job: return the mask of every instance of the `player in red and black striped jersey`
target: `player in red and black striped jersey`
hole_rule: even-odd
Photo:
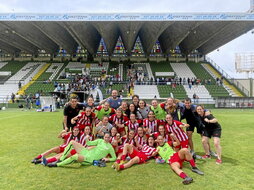
[[[81,133],[78,127],[74,127],[72,131],[73,132],[67,132],[64,130],[59,134],[58,138],[62,138],[64,141],[64,143],[62,145],[58,146],[55,147],[50,149],[43,153],[37,156],[37,157],[31,162],[36,164],[41,163],[42,156],[43,157],[45,157],[53,153],[58,154],[63,152],[65,148],[71,140],[73,140],[79,142],[83,135],[82,131]],[[59,156],[54,156],[53,159],[49,160],[52,162],[57,161],[57,158],[55,158]]]
[[[160,135],[164,137],[165,142],[167,142],[171,140],[169,135],[166,131],[164,125],[160,125],[158,128],[158,132],[153,133],[155,139],[158,139],[156,138]]]
[[[155,141],[153,137],[151,135],[148,139],[148,146],[146,143],[139,152],[133,145],[127,144],[124,146],[123,153],[121,157],[121,159],[119,159],[114,163],[113,168],[117,169],[115,170],[117,171],[125,169],[130,167],[135,164],[140,164],[144,163],[152,157],[156,155],[157,154],[155,146]],[[131,160],[124,164],[121,164],[121,161],[125,161],[127,154],[131,159]]]
[[[123,137],[121,137],[121,141],[120,142],[122,143],[118,143],[121,145],[118,145],[115,149],[115,150],[117,154],[117,155],[121,155],[121,154],[123,150],[124,145],[126,144],[130,144],[136,146],[134,138],[135,136],[135,132],[132,130],[128,133],[129,134]]]
[[[160,125],[161,121],[156,119],[155,116],[154,112],[153,111],[149,111],[148,116],[148,118],[143,120],[143,125],[144,129],[147,134],[151,134],[157,132],[158,130],[158,126]]]
[[[141,125],[141,121],[136,119],[136,115],[134,114],[130,114],[130,120],[129,120],[125,122],[125,126],[127,127],[127,132],[131,131],[129,130],[134,130],[135,132],[135,134],[137,134],[137,130],[140,125]]]
[[[86,146],[86,142],[89,141],[93,141],[94,139],[94,137],[91,131],[91,128],[88,126],[86,126],[84,130],[84,134],[82,136],[80,140],[80,144],[82,144],[85,148]]]
[[[185,124],[181,122],[174,120],[173,119],[171,115],[172,114],[167,114],[166,117],[166,122],[165,127],[168,133],[172,133],[176,135],[177,139],[180,141],[180,145],[182,146],[177,147],[176,150],[182,148],[188,148],[188,137],[184,130],[182,128],[190,126],[187,124]]]
[[[114,114],[109,117],[109,121],[112,125],[116,127],[118,131],[121,135],[122,136],[124,136],[126,134],[125,130],[124,123],[128,121],[128,117],[124,116],[121,109],[118,108],[116,111],[116,114]]]
[[[77,116],[73,118],[72,119],[71,121],[73,125],[74,124],[76,123],[76,126],[79,127],[80,131],[84,131],[84,128],[87,126],[89,126],[92,132],[92,127],[95,123],[96,118],[96,114],[91,111],[93,110],[89,107],[87,107],[84,112],[82,112]]]
[[[137,132],[137,134],[134,139],[135,139],[136,146],[140,151],[144,145],[147,144],[147,140],[149,136],[148,134],[145,134],[143,127],[139,126],[141,127],[138,127]]]

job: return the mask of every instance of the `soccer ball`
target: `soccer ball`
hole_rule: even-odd
[[[2,110],[5,110],[7,108],[3,107],[2,106]]]

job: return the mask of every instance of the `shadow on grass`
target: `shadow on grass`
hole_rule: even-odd
[[[222,159],[223,163],[231,164],[231,165],[235,166],[239,165],[239,160],[229,157],[223,156],[222,154]],[[196,159],[196,163],[197,161],[199,165],[201,165],[205,163],[205,162],[210,160],[212,159],[216,159],[216,157],[212,157],[211,159]],[[195,153],[198,155],[202,155],[205,153],[197,152]]]

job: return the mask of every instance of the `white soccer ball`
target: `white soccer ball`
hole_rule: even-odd
[[[2,110],[5,110],[7,108],[3,107],[2,106]]]

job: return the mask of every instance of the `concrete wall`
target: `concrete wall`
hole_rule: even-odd
[[[253,79],[236,79],[236,81],[237,81],[241,84],[249,91],[250,91],[250,96],[253,97],[254,97],[254,84]]]

